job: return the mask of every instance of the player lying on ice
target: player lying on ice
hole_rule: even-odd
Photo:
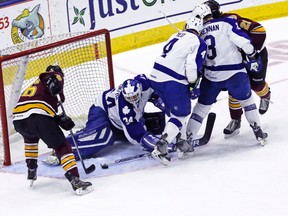
[[[151,87],[150,80],[144,75],[142,74],[127,80],[117,88],[113,88],[103,92],[102,94],[97,97],[94,103],[90,108],[85,128],[75,133],[74,136],[80,151],[81,157],[84,158],[91,158],[94,154],[107,147],[113,145],[116,140],[123,140],[123,138],[134,144],[139,144],[143,146],[145,150],[150,152],[154,150],[154,146],[159,139],[154,135],[161,134],[165,126],[165,114],[162,112],[144,113],[144,109],[148,101],[151,102],[162,111],[169,113],[165,108],[163,102]],[[50,154],[45,160],[45,162],[56,166],[59,162],[58,158]],[[79,159],[78,154],[75,148],[71,134],[66,138],[71,145],[77,161]],[[169,147],[172,152],[173,145]]]

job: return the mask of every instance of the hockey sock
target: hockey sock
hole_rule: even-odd
[[[265,84],[265,85],[255,88],[253,88],[253,89],[257,95],[261,98],[267,98],[270,94],[270,89],[266,81]]]
[[[79,174],[75,158],[74,153],[73,155],[71,147],[66,141],[63,145],[56,149],[55,148],[55,152],[58,158],[60,158],[60,161],[61,165],[66,172],[68,171],[75,176],[79,177]]]
[[[238,100],[234,99],[233,97],[229,95],[228,104],[229,102],[229,110],[231,119],[234,119],[241,120],[241,117],[243,113],[242,108]]]
[[[25,149],[24,147],[25,154],[25,158],[28,159],[35,159],[37,162],[38,154],[38,143],[25,143]]]

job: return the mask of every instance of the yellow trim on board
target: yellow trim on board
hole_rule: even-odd
[[[166,41],[176,30],[169,23],[167,25],[149,29],[142,31],[111,39],[111,43],[112,51],[113,55],[130,50],[146,46],[155,44]],[[37,75],[45,70],[48,64],[52,64],[56,62],[62,67],[62,69],[95,59],[95,47],[91,46],[77,48],[79,52],[86,53],[79,58],[79,56],[75,56],[75,50],[63,52],[56,55],[52,53],[44,58],[40,58],[35,60],[30,61],[26,72],[25,79],[31,78],[35,76],[34,65],[43,65],[42,71],[37,71]],[[288,0],[276,3],[275,3],[252,7],[238,10],[230,11],[238,14],[244,17],[259,21],[287,16],[288,16]],[[17,74],[18,66],[14,65],[7,68],[3,68],[4,85],[12,84]],[[185,21],[174,23],[174,24],[178,29],[183,29]],[[61,59],[65,59],[65,62],[61,61]],[[187,18],[190,16],[187,14]]]
[[[130,50],[166,41],[170,35],[177,31],[170,25],[166,25],[159,27],[150,29],[123,36],[118,37],[111,40],[112,48],[112,53],[116,54]],[[253,20],[260,21],[287,16],[288,16],[288,0],[286,1],[258,6],[237,10],[229,11],[235,13],[245,17],[249,18]],[[183,28],[185,21],[181,22],[175,23],[176,26],[181,29]]]
[[[270,19],[283,17],[288,16],[288,0],[285,1],[276,3],[267,4],[243,9],[242,9],[231,11],[232,12],[236,13],[244,17],[250,18],[250,19],[258,21],[261,21]]]

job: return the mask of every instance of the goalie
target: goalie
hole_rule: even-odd
[[[158,139],[155,135],[161,134],[165,126],[165,113],[169,114],[162,101],[150,86],[150,82],[144,74],[141,74],[132,79],[127,80],[117,88],[113,88],[103,92],[102,94],[97,97],[94,103],[89,109],[88,118],[85,128],[77,132],[73,135],[78,146],[82,158],[91,158],[94,154],[107,147],[113,145],[116,140],[127,140],[133,144],[140,144],[149,152],[153,151],[154,146]],[[161,110],[161,112],[145,113],[144,109],[148,101],[152,103]],[[80,160],[74,144],[72,135],[68,135],[67,139],[74,151],[76,160]],[[52,155],[45,158],[45,162],[56,165],[58,164],[58,159]]]

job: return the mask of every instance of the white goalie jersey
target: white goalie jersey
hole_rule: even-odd
[[[136,104],[132,104],[126,101],[122,93],[122,87],[120,86],[115,89],[111,89],[105,92],[100,96],[95,101],[94,105],[100,107],[107,112],[108,117],[113,126],[119,129],[124,131],[126,137],[130,143],[135,144],[139,144],[141,139],[147,132],[142,118],[144,113],[144,109],[154,90],[150,87],[150,83],[143,75],[138,75],[133,79],[137,79],[141,83],[142,87],[142,91],[140,99]]]

